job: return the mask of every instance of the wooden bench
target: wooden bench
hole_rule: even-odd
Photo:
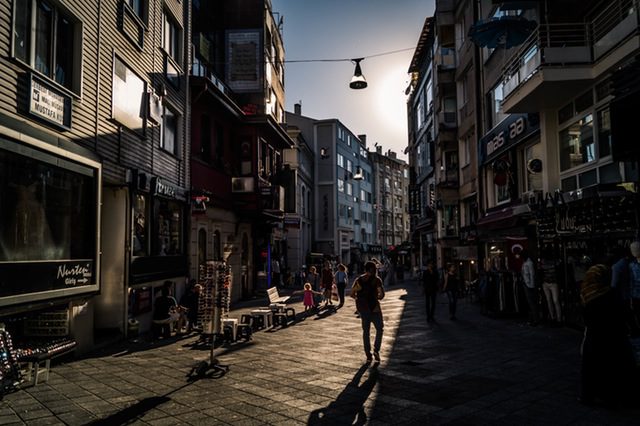
[[[287,302],[290,298],[289,296],[280,296],[278,292],[277,287],[273,286],[273,287],[267,289],[267,292],[269,299],[270,304],[283,304]]]

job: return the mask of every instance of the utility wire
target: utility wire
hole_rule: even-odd
[[[288,60],[282,61],[285,63],[295,63],[318,62],[337,62],[354,61],[357,59],[351,58],[338,58],[334,59],[312,59],[292,60]],[[409,48],[399,49],[397,50],[379,53],[358,58],[356,58],[362,60],[364,59],[382,56],[389,55],[410,50],[415,50],[415,47],[411,47]]]

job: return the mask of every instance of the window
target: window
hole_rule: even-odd
[[[508,181],[506,184],[502,185],[494,185],[495,187],[495,192],[496,196],[495,200],[497,205],[510,201],[509,185]]]
[[[157,222],[157,238],[154,250],[154,255],[164,256],[169,255],[179,255],[183,254],[183,218],[181,205],[175,201],[157,198],[155,203]]]
[[[144,8],[145,4],[144,0],[126,0],[127,5],[128,5],[135,14],[143,21],[145,20],[144,17]]]
[[[442,224],[442,229],[444,236],[456,236],[457,232],[458,224],[457,226],[458,218],[458,205],[445,205],[443,209]]]
[[[346,170],[349,172],[353,172],[353,165],[352,161],[348,160],[346,160]]]
[[[340,192],[344,192],[345,190],[345,184],[344,180],[340,179],[339,178],[337,182],[338,184],[338,191]]]
[[[134,231],[133,252],[133,256],[148,256],[148,237],[149,215],[149,206],[147,196],[140,194],[135,195],[133,210],[134,220],[133,233]]]
[[[81,23],[66,11],[61,9],[46,1],[40,0],[15,0],[14,5],[14,26],[13,53],[14,57],[25,63],[43,75],[76,94],[80,95],[81,54],[82,50],[81,41]]]
[[[424,123],[424,93],[421,93],[419,97],[418,103],[416,106],[415,111],[416,117],[415,115],[416,131],[419,131],[422,127]]]
[[[461,144],[461,158],[461,164],[463,167],[469,164],[470,163],[470,159],[471,153],[470,155],[471,136],[467,136],[462,139]]]
[[[608,108],[597,112],[597,116],[598,136],[598,148],[599,152],[598,154],[599,158],[602,158],[611,155],[611,143],[612,145],[611,132],[610,111]]]
[[[131,130],[136,131],[140,133],[144,133],[144,120],[142,111],[144,111],[143,102],[146,91],[146,83],[137,75],[121,60],[114,55],[113,75],[112,104],[112,118],[119,122]]]
[[[593,131],[593,114],[587,114],[581,119],[560,132],[560,164],[561,172],[596,160],[595,143]]]
[[[502,105],[502,101],[504,100],[503,90],[505,85],[502,82],[497,85],[494,88],[489,94],[491,106],[490,109],[491,114],[490,118],[491,120],[490,127],[492,128],[502,121],[506,116],[503,111]]]
[[[344,168],[344,158],[342,154],[337,154],[337,165],[340,167]]]
[[[346,183],[345,187],[346,189],[346,194],[350,196],[353,195],[353,188],[351,183]]]
[[[362,188],[360,191],[360,200],[363,202],[367,201],[366,200],[366,193]]]
[[[181,30],[175,20],[171,17],[167,11],[164,11],[163,16],[163,47],[167,55],[173,59],[180,66],[182,62],[181,57],[181,51],[182,35]]]
[[[96,173],[92,168],[25,147],[19,147],[0,138],[0,233],[0,262],[68,260],[85,259],[94,259],[96,254],[96,239],[97,198]]]
[[[538,159],[542,158],[543,150],[541,142],[536,144],[532,145],[526,147],[524,151],[524,165],[523,169],[526,173],[525,186],[525,191],[529,191],[542,190],[543,188],[542,177],[542,173],[532,173],[528,171],[527,166],[528,162],[534,159]]]
[[[163,122],[161,132],[162,134],[160,147],[173,154],[177,154],[177,143],[178,121],[178,115],[168,107],[164,105]]]

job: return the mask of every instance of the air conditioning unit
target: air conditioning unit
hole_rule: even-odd
[[[254,177],[233,177],[232,180],[232,193],[247,193],[254,192],[255,186]]]

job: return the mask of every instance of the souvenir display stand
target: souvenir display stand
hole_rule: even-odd
[[[16,390],[21,381],[21,374],[17,358],[17,354],[13,347],[13,344],[11,336],[9,332],[5,330],[4,324],[0,324],[0,400],[7,393]]]
[[[214,354],[216,338],[222,334],[223,328],[223,318],[228,315],[230,306],[231,286],[231,278],[229,266],[224,262],[207,261],[205,265],[200,265],[199,276],[199,281],[202,286],[202,290],[199,299],[198,319],[203,328],[202,331],[201,340],[210,341],[210,358],[208,363],[204,361],[198,364],[194,369],[194,373],[199,376],[203,376],[208,370],[228,371],[228,367],[220,365]]]

